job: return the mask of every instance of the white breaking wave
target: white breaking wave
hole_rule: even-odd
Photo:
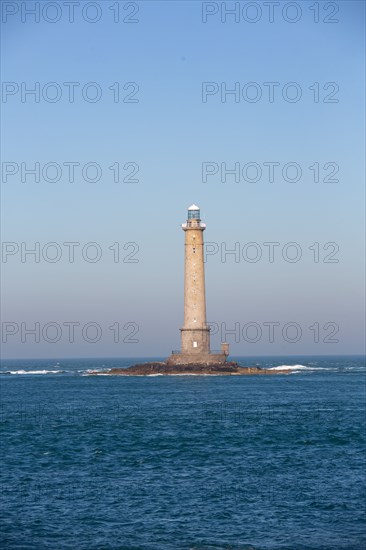
[[[5,374],[18,375],[26,375],[30,374],[37,375],[54,374],[63,373],[66,371],[60,370],[36,370],[28,371],[24,370],[20,369],[22,370],[10,371],[6,371]]]
[[[282,366],[273,367],[269,367],[268,370],[318,370],[320,369],[315,369],[312,367],[301,365],[280,365]]]
[[[82,376],[97,375],[101,376],[102,375],[108,375],[109,373],[109,371],[104,370],[106,369],[94,368],[96,369],[79,370],[78,372],[82,374]]]

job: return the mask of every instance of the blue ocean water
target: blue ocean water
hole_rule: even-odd
[[[242,364],[274,368],[285,365],[290,375],[229,377],[223,376],[175,376],[127,377],[89,376],[89,370],[104,370],[140,361],[127,359],[3,360],[1,366],[1,549],[75,549],[80,550],[107,549],[276,550],[360,550],[366,547],[365,524],[365,363],[363,357],[308,357],[234,358]]]

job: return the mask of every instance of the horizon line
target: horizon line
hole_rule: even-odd
[[[122,360],[151,359],[161,359],[166,356],[154,355],[148,356],[136,356],[132,357],[122,356],[101,356],[93,357],[83,356],[77,357],[73,356],[67,357],[14,357],[0,358],[0,361],[16,360],[50,360],[54,361],[61,360],[75,360],[79,359],[92,360],[104,359],[109,360]],[[366,352],[361,353],[351,353],[329,354],[294,354],[290,355],[284,354],[272,355],[274,354],[250,355],[230,355],[229,358],[245,358],[252,359],[250,358],[271,357],[275,358],[280,357],[341,357],[366,357]]]

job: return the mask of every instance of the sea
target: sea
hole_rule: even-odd
[[[366,546],[365,521],[365,358],[360,356],[301,356],[297,357],[234,357],[241,365],[286,370],[288,374],[273,376],[105,376],[107,369],[160,358],[110,359],[2,360],[0,372],[1,396],[0,418],[1,438],[1,525],[0,548],[4,550],[113,550],[117,549],[136,550],[364,550]]]

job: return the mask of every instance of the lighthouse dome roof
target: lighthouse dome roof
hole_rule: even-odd
[[[196,205],[195,204],[191,205],[188,209],[189,211],[196,210],[194,211],[199,210],[201,209]]]

